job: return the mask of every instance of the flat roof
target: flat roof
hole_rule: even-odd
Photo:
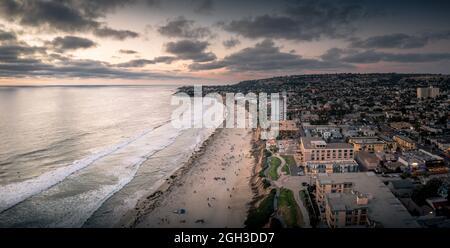
[[[411,143],[415,143],[413,140],[408,137],[401,135],[396,135],[393,137],[397,137],[407,142]]]
[[[367,208],[367,205],[358,205],[357,202],[357,195],[352,193],[328,193],[326,196],[331,209],[334,211],[343,211],[354,210],[360,208]]]
[[[353,149],[353,147],[351,144],[347,143],[326,143],[322,138],[316,137],[301,137],[300,139],[305,149]],[[315,143],[313,142],[325,142],[326,146],[327,147],[316,147],[311,143]]]
[[[317,179],[321,184],[334,183],[352,183],[353,185],[352,189],[361,193],[366,194],[369,196],[368,211],[369,218],[373,221],[380,223],[383,227],[392,228],[399,228],[403,227],[412,228],[420,227],[419,226],[415,219],[409,213],[399,200],[395,197],[386,185],[372,172],[358,172],[354,173],[318,174]]]

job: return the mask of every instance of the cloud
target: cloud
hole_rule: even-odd
[[[370,37],[366,39],[352,38],[350,46],[356,48],[374,49],[381,48],[394,48],[403,49],[420,48],[426,46],[429,42],[439,40],[446,40],[450,39],[450,31],[445,31],[441,32],[431,32],[425,33],[418,35],[411,35],[400,33],[391,34],[375,36]]]
[[[118,65],[115,66],[120,67],[128,68],[137,67],[143,67],[149,64],[151,64],[164,63],[169,64],[178,59],[176,57],[168,56],[159,56],[161,57],[157,57],[152,60],[144,59],[140,59],[132,60],[128,62],[116,64]]]
[[[211,13],[214,9],[214,1],[212,0],[191,0],[193,3],[195,7],[194,6],[194,11],[195,13],[204,14],[211,14]]]
[[[120,48],[119,53],[126,54],[137,54],[138,52],[133,50],[121,49]]]
[[[88,49],[96,46],[96,43],[91,40],[85,38],[73,36],[67,36],[63,37],[58,37],[54,39],[54,40],[50,42],[50,46],[52,47],[58,51],[63,52],[67,50]]]
[[[29,56],[40,53],[45,53],[45,49],[41,47],[35,47],[19,44],[9,44],[7,45],[1,45],[0,48],[0,63],[14,63],[28,61],[34,61],[34,59],[25,58],[23,57]]]
[[[0,30],[0,41],[13,41],[17,39],[17,37],[15,33],[13,32],[6,31],[2,30]]]
[[[49,53],[48,50],[53,43],[57,46],[65,47],[65,49],[74,49],[81,46],[78,37],[73,38],[61,37],[57,38],[41,47],[31,46],[21,41],[9,44],[0,44],[0,78],[40,77],[65,78],[71,78],[75,77],[84,78],[111,78],[134,79],[195,79],[194,77],[179,75],[172,73],[157,73],[146,71],[133,71],[126,69],[119,68],[106,62],[91,60],[87,60],[73,59],[73,57],[54,53]],[[158,57],[153,60],[156,63],[169,62],[170,58],[164,57]]]
[[[301,1],[296,4],[288,8],[281,14],[267,14],[254,17],[249,17],[222,24],[222,27],[227,31],[241,35],[245,37],[254,39],[261,38],[282,39],[308,41],[317,40],[323,37],[336,38],[340,38],[347,37],[355,31],[353,23],[369,15],[367,11],[359,5],[351,4],[336,4],[333,2],[311,1]]]
[[[372,50],[360,52],[341,57],[340,61],[348,63],[359,63],[361,64],[376,63],[384,61],[387,62],[412,63],[416,63],[435,62],[441,61],[450,60],[450,53],[392,53],[380,52]]]
[[[158,27],[158,32],[162,35],[169,37],[184,38],[193,38],[197,39],[200,38],[204,38],[212,35],[210,29],[206,27],[194,27],[194,21],[185,19],[183,16],[181,16],[173,20],[169,20],[166,25]]]
[[[240,44],[240,40],[239,40],[235,38],[230,38],[230,39],[223,41],[223,43],[221,44],[223,44],[225,48],[229,49],[234,47]]]
[[[117,6],[122,6],[127,3],[134,2],[131,0],[101,0],[93,1],[71,0],[2,0],[0,3],[0,17],[8,21],[12,21],[17,22],[24,26],[67,32],[68,30],[82,32],[91,32],[100,37],[110,37],[119,39],[132,38],[137,37],[137,33],[125,30],[115,30],[106,26],[96,19],[103,17],[109,11],[113,11]]]
[[[135,32],[127,30],[117,30],[106,27],[102,28],[95,29],[93,33],[97,36],[100,37],[108,37],[113,38],[119,40],[123,40],[129,38],[135,38],[139,36],[139,34]]]
[[[350,46],[356,48],[364,48],[368,49],[373,48],[396,48],[403,49],[418,48],[423,47],[428,43],[429,39],[428,37],[413,36],[405,34],[399,33],[394,34],[384,35],[378,36],[374,36],[363,40],[359,39],[356,39],[352,41]]]
[[[231,71],[245,72],[260,71],[274,71],[278,70],[283,71],[295,70],[314,69],[352,68],[351,65],[335,62],[324,61],[315,59],[307,59],[295,54],[282,52],[279,47],[275,46],[274,41],[266,39],[252,47],[243,49],[226,57],[222,60],[218,60],[207,63],[193,63],[188,68],[194,71],[225,68]]]
[[[185,60],[191,60],[195,62],[206,62],[211,61],[216,59],[216,55],[213,53],[205,51],[209,45],[209,43],[204,41],[188,40],[181,40],[176,42],[169,42],[165,44],[166,52],[176,55],[178,59]]]
[[[344,55],[345,51],[339,48],[330,48],[332,49],[328,49],[325,53],[320,56],[322,60],[329,61],[335,61],[339,60],[343,53]]]

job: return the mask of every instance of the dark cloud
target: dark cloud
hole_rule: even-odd
[[[204,38],[212,35],[210,29],[206,27],[198,27],[194,26],[194,21],[185,19],[185,18],[181,16],[173,20],[169,20],[166,25],[162,26],[158,28],[158,32],[162,35],[169,37],[189,38],[193,38],[197,39],[200,38]]]
[[[176,55],[178,59],[185,60],[191,60],[195,62],[206,62],[211,61],[216,59],[215,53],[207,52],[206,50],[210,43],[204,41],[188,40],[181,40],[176,42],[170,42],[166,44],[165,43],[166,51],[169,53]]]
[[[195,13],[204,14],[211,14],[211,13],[214,9],[214,1],[212,0],[191,0],[193,3],[195,7],[194,6],[194,11]]]
[[[231,21],[222,25],[226,31],[233,32],[248,38],[271,38],[309,41],[319,39],[323,37],[338,38],[346,37],[355,31],[353,23],[365,17],[369,16],[367,11],[359,5],[342,3],[317,1],[299,1],[294,5],[287,8],[283,14],[273,15],[268,14]]]
[[[393,34],[385,35],[370,37],[366,39],[362,40],[360,39],[356,39],[351,42],[351,47],[358,48],[395,48],[404,49],[424,47],[428,43],[429,39],[428,37],[413,36],[400,33],[396,33],[398,34]]]
[[[342,55],[345,52],[342,49],[338,48],[332,48],[328,50],[324,53],[324,54],[320,56],[322,60],[329,61],[335,61],[339,60]]]
[[[19,44],[15,44],[11,45],[1,45],[0,48],[0,62],[5,63],[13,63],[28,60],[30,59],[25,58],[23,57],[30,56],[36,54],[38,54],[45,53],[45,49],[41,47],[35,47]]]
[[[0,41],[7,41],[16,40],[17,38],[16,34],[13,32],[5,31],[0,29]]]
[[[73,57],[54,53],[48,53],[49,46],[54,43],[63,45],[67,49],[76,47],[80,42],[71,43],[66,41],[71,40],[79,41],[79,39],[75,39],[64,37],[60,39],[57,38],[46,46],[42,47],[30,46],[24,42],[18,41],[13,44],[4,44],[0,45],[0,78],[40,77],[65,78],[102,78],[143,79],[195,79],[192,77],[174,74],[156,73],[145,71],[136,72],[125,69],[118,68],[106,62],[91,60],[85,60],[73,59]],[[153,60],[156,63],[168,62],[170,57],[158,57]]]
[[[85,38],[73,36],[66,36],[64,37],[58,37],[54,39],[54,40],[50,42],[50,46],[57,50],[61,52],[63,52],[67,50],[86,49],[91,48],[96,46],[96,43],[91,40]]]
[[[132,38],[139,36],[135,32],[124,30],[115,30],[105,26],[96,19],[104,16],[108,11],[112,11],[117,7],[134,1],[120,0],[101,0],[93,1],[71,0],[3,0],[0,3],[0,17],[9,21],[15,21],[25,26],[50,29],[66,32],[92,32],[98,36],[103,37],[110,37],[119,39]]]
[[[232,48],[240,44],[240,41],[239,40],[234,38],[230,38],[230,39],[223,41],[223,43],[221,44],[223,44],[225,48],[230,49],[228,48]]]
[[[123,40],[129,38],[135,38],[139,36],[139,34],[135,32],[127,30],[117,30],[106,27],[102,28],[99,28],[94,30],[94,34],[99,37],[108,37],[113,38],[119,40]]]
[[[168,56],[159,56],[161,57],[157,57],[152,60],[144,59],[140,59],[132,60],[128,62],[122,63],[115,65],[118,67],[130,68],[135,67],[143,67],[149,64],[165,63],[168,64],[172,63],[174,61],[178,59],[176,57]]]
[[[429,32],[418,35],[411,35],[400,33],[384,35],[370,37],[366,39],[352,38],[350,46],[356,48],[374,49],[381,48],[396,48],[401,49],[420,48],[426,46],[429,42],[439,40],[446,40],[450,39],[450,31],[445,31],[441,32]]]
[[[380,52],[372,50],[367,51],[359,52],[354,54],[346,55],[339,60],[347,63],[359,63],[363,64],[368,63],[388,62],[411,63],[437,62],[439,61],[450,60],[450,53],[392,53]]]
[[[122,49],[118,51],[120,52],[118,53],[127,54],[136,54],[139,52],[132,50]]]
[[[208,63],[194,63],[189,66],[190,69],[194,71],[199,70],[208,70],[221,68],[225,68],[232,71],[274,71],[279,70],[284,71],[295,70],[318,69],[349,68],[351,68],[351,65],[336,62],[332,62],[313,59],[307,59],[295,54],[282,52],[279,47],[275,46],[274,42],[270,40],[265,40],[260,43],[256,44],[255,47],[245,48],[238,52],[225,57],[223,60],[219,60]]]

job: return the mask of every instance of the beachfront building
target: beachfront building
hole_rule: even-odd
[[[332,173],[346,173],[357,172],[359,171],[359,167],[358,163],[354,160],[338,160],[334,161],[310,161],[306,162],[305,169],[306,174]]]
[[[393,138],[393,139],[398,145],[403,150],[413,150],[417,148],[416,142],[415,142],[409,138],[405,136],[399,135],[395,135]]]
[[[419,227],[417,223],[398,199],[392,193],[386,185],[372,172],[358,172],[360,173],[324,174],[319,174],[316,178],[316,201],[319,207],[322,219],[330,228],[347,227],[376,227],[399,228],[412,228]]]
[[[349,226],[362,226],[362,227],[370,225],[368,217],[368,199],[366,195],[358,193],[330,193],[326,195],[325,202],[325,220],[327,225],[331,228],[341,228]]]
[[[293,120],[284,120],[279,122],[279,130],[281,139],[286,139],[298,137],[299,132],[299,128],[297,126],[295,121]]]
[[[315,161],[324,161],[347,160],[352,160],[354,157],[353,146],[348,143],[326,143],[323,139],[316,137],[301,137],[300,142],[300,153],[302,162]]]
[[[298,152],[296,155],[296,159],[298,160],[300,165],[304,167],[304,171],[308,174],[327,173],[333,173],[354,172],[358,171],[358,165],[354,159],[353,148],[351,144],[345,143],[326,143],[323,139],[316,137],[301,137]]]

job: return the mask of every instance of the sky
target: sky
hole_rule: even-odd
[[[347,72],[358,73],[388,72],[409,73],[450,73],[450,1],[384,0],[319,0],[161,0],[0,0],[0,85],[85,84],[139,84],[234,83],[244,80],[286,75]]]

